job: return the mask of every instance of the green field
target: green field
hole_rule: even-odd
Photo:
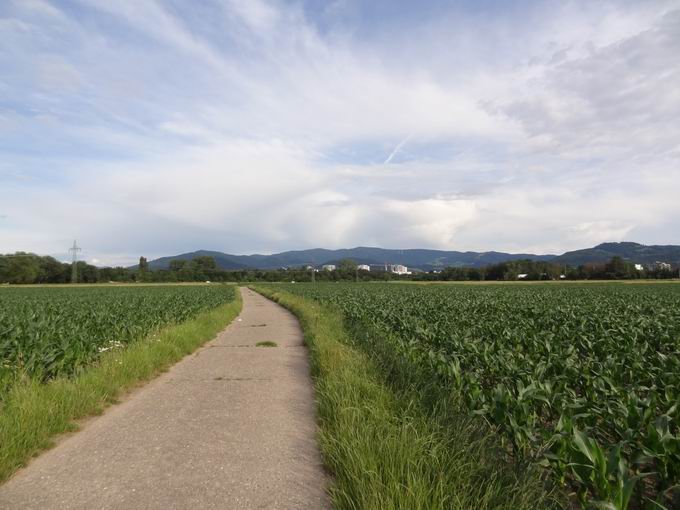
[[[36,454],[52,445],[55,437],[64,432],[75,430],[77,419],[99,413],[122,394],[144,381],[151,379],[216,335],[240,312],[241,302],[234,286],[224,285],[120,286],[0,287],[0,353],[2,365],[0,393],[0,481],[4,480]]]
[[[576,504],[606,508],[670,508],[679,505],[677,486],[680,481],[680,285],[567,284],[563,285],[450,285],[343,284],[285,285],[270,286],[333,307],[343,314],[354,345],[369,355],[393,387],[415,389],[421,404],[433,417],[462,410],[477,417],[498,432],[508,460],[519,464],[540,466],[550,475],[547,480]]]
[[[189,286],[101,286],[65,287],[0,287],[0,388],[6,386],[20,374],[43,381],[62,375],[72,375],[87,366],[105,352],[121,348],[163,327],[188,320],[203,312],[233,300],[235,295],[233,287],[224,285],[193,285]]]

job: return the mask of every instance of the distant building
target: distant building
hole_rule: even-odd
[[[517,279],[526,279],[528,278],[528,274],[518,274],[517,277]]]
[[[370,271],[370,266],[366,264],[361,264],[357,266],[357,269],[360,270]]]
[[[388,266],[388,271],[394,274],[402,275],[407,274],[411,274],[411,273],[406,266],[398,264],[396,264]]]
[[[403,274],[412,274],[406,266],[398,264],[371,264],[371,271],[378,273],[387,272],[389,273],[402,275]]]
[[[332,264],[327,264],[322,266],[322,270],[327,271],[334,271],[336,270],[336,266]]]
[[[637,264],[637,263],[633,265],[637,271],[642,271],[644,270],[644,266],[641,264]]]
[[[660,270],[661,271],[668,271],[672,270],[672,267],[670,263],[662,262],[657,262],[659,261],[655,262],[656,269]]]

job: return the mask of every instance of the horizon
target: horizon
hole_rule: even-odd
[[[633,238],[646,245],[680,244],[680,206],[676,190],[680,175],[680,59],[680,0],[540,1],[441,1],[409,2],[338,0],[321,4],[310,0],[209,0],[198,5],[166,0],[107,2],[103,0],[9,0],[0,6],[0,253],[30,251],[65,259],[74,237],[83,247],[82,260],[98,266],[128,266],[144,255],[150,260],[211,245],[219,252],[261,254],[301,251],[297,246],[414,246],[445,251],[555,254]]]
[[[93,263],[79,256],[78,262],[86,262],[97,267],[133,267],[137,265],[140,257],[146,258],[149,263],[163,259],[172,258],[204,252],[237,257],[251,257],[256,256],[269,257],[293,252],[320,251],[350,251],[360,249],[373,249],[398,252],[411,251],[437,251],[445,253],[470,253],[482,255],[493,253],[498,253],[516,256],[523,255],[541,257],[558,257],[573,252],[596,249],[603,245],[614,245],[629,244],[648,248],[667,247],[680,247],[680,245],[668,244],[646,244],[635,241],[625,240],[621,241],[605,241],[596,245],[558,253],[505,252],[497,250],[476,251],[472,250],[442,250],[434,248],[391,248],[375,246],[360,246],[333,248],[325,248],[321,247],[286,250],[280,252],[264,253],[237,253],[204,248],[177,253],[161,255],[157,257],[146,257],[142,254],[138,257],[132,257],[129,262],[118,265],[110,265]],[[33,252],[24,250],[24,252],[40,256],[50,256],[63,263],[71,263],[71,258],[60,257],[50,254]],[[394,260],[386,263],[397,263],[400,261]]]

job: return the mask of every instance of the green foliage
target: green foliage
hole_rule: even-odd
[[[582,505],[621,509],[655,504],[668,507],[677,505],[680,459],[680,286],[670,285],[396,285],[321,285],[282,285],[287,291],[341,308],[358,344],[385,366],[392,379],[427,388],[432,409],[454,403],[485,419],[502,435],[512,458],[549,468],[556,483],[575,488]]]
[[[678,265],[663,269],[659,266],[637,271],[634,264],[619,257],[615,257],[607,263],[584,264],[577,267],[570,267],[545,261],[515,260],[493,264],[483,267],[456,266],[426,273],[416,271],[411,275],[398,275],[385,271],[356,271],[356,262],[350,259],[343,259],[336,263],[337,270],[314,273],[308,269],[307,265],[274,269],[259,269],[247,268],[235,270],[221,270],[213,256],[197,256],[190,260],[170,259],[167,269],[153,269],[145,257],[140,257],[137,268],[111,267],[96,267],[83,261],[77,262],[78,283],[137,282],[200,282],[208,280],[218,282],[309,282],[314,274],[317,281],[370,281],[409,280],[432,281],[449,281],[516,280],[521,273],[523,280],[556,280],[560,279],[577,280],[608,279],[670,279],[678,276]],[[0,255],[0,283],[21,284],[67,283],[71,281],[72,265],[60,262],[51,257],[40,256],[29,253],[18,252],[14,254]]]
[[[149,266],[148,262],[146,258],[142,256],[139,260],[139,264],[138,269],[140,273],[142,273],[148,271],[149,267]]]
[[[45,271],[41,266],[40,258],[32,254],[20,252],[10,255],[0,255],[0,283],[11,283],[16,284],[33,283],[50,270],[53,263],[60,264],[50,257],[45,257]],[[59,272],[63,272],[65,268],[61,267]]]
[[[398,391],[384,381],[384,374],[367,354],[353,345],[340,313],[336,310],[281,291],[281,287],[257,286],[257,290],[292,310],[299,318],[310,351],[320,426],[319,441],[326,465],[332,474],[330,492],[334,508],[353,510],[449,509],[453,510],[488,509],[528,510],[554,508],[555,502],[535,472],[520,472],[504,459],[496,447],[496,438],[479,418],[458,412],[448,423],[443,423],[417,405],[419,389],[409,392]]]
[[[352,272],[356,271],[357,265],[353,260],[349,259],[342,259],[338,264],[338,270],[352,273]]]
[[[4,480],[41,450],[50,447],[54,436],[77,428],[73,421],[89,415],[100,413],[104,407],[115,402],[117,397],[144,381],[154,377],[216,335],[239,313],[242,304],[236,293],[234,298],[225,304],[204,312],[178,325],[169,326],[131,344],[124,349],[104,351],[95,363],[74,376],[58,376],[44,384],[37,379],[23,378],[20,384],[14,384],[3,397],[0,413],[0,481]]]
[[[40,256],[30,253],[18,252],[13,254],[0,255],[0,284],[6,283],[15,284],[51,284],[66,283],[71,282],[72,264],[60,262],[49,256]],[[131,281],[131,274],[126,268],[98,268],[83,261],[78,261],[77,266],[78,279],[79,283],[95,283],[99,281]]]
[[[86,287],[43,287],[21,288],[0,288],[0,394],[18,375],[27,375],[42,381],[61,375],[72,375],[99,357],[102,353],[122,347],[148,335],[159,328],[191,319],[200,313],[235,299],[234,287],[214,284],[209,286]]]

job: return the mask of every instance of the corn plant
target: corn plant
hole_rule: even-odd
[[[387,366],[391,377],[403,376],[413,383],[427,382],[429,392],[438,385],[442,399],[456,398],[470,413],[480,416],[499,432],[513,458],[540,464],[552,473],[554,482],[577,494],[577,504],[604,508],[673,507],[679,502],[680,449],[680,285],[649,284],[645,285],[571,284],[549,285],[401,285],[377,284],[279,285],[282,289],[340,308],[351,330],[360,333],[355,341],[377,360],[391,358]]]
[[[209,286],[74,287],[0,288],[0,398],[18,374],[34,377],[44,381],[59,375],[71,375],[88,365],[104,352],[121,347],[146,336],[161,327],[189,319],[201,312],[232,300],[235,296],[233,287],[221,285]]]

